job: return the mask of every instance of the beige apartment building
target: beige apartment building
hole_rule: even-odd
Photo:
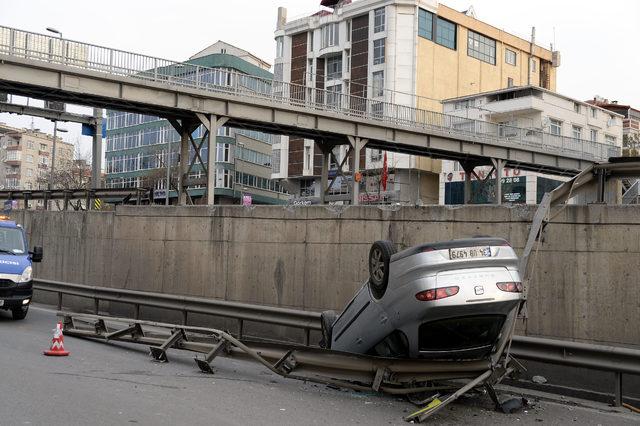
[[[0,190],[7,190],[11,189],[28,190],[46,189],[49,178],[53,145],[53,137],[38,130],[20,129],[0,124]],[[55,169],[62,168],[71,164],[74,158],[75,145],[63,141],[60,137],[56,140],[56,150]]]

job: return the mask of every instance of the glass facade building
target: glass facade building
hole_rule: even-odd
[[[111,188],[141,187],[154,189],[155,201],[164,204],[167,187],[167,166],[171,174],[169,196],[174,203],[177,196],[177,179],[180,148],[180,136],[168,121],[158,117],[133,113],[109,110],[107,116],[106,153],[105,157],[106,187]],[[270,179],[272,163],[272,145],[280,136],[242,129],[220,127],[217,137],[217,160],[215,168],[216,184],[216,203],[239,204],[243,195],[251,195],[253,204],[284,204],[288,199],[288,194],[278,182]],[[222,48],[220,53],[214,53],[190,59],[189,63],[211,68],[205,73],[199,73],[199,81],[222,86],[236,84],[232,79],[246,75],[264,78],[264,84],[270,84],[273,75],[264,69],[226,52],[232,49]],[[197,160],[188,175],[187,192],[195,203],[205,202],[206,193],[206,175],[201,164]],[[199,126],[191,135],[198,146],[204,133],[204,126]],[[206,139],[200,151],[200,156],[207,165],[209,145]],[[195,155],[195,150],[190,146],[190,161]]]

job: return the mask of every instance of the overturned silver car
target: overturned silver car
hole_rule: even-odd
[[[518,269],[518,258],[508,242],[500,238],[480,237],[416,246],[397,253],[393,244],[388,241],[377,241],[372,245],[369,255],[369,279],[338,317],[332,310],[322,313],[323,347],[334,350],[390,357],[442,359],[479,359],[491,354],[502,334],[511,332],[504,329],[507,316],[521,305],[523,298],[523,288]]]

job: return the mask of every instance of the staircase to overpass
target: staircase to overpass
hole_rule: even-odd
[[[588,166],[618,155],[618,147],[522,129],[507,138],[497,124],[458,117],[411,107],[343,94],[337,94],[318,89],[134,53],[0,26],[0,91],[46,100],[141,113],[167,118],[181,136],[181,158],[193,158],[190,164],[185,160],[180,166],[180,202],[186,202],[186,175],[196,161],[201,162],[207,175],[207,201],[213,205],[215,173],[209,173],[206,164],[216,164],[216,150],[209,150],[208,162],[201,159],[200,149],[204,144],[196,144],[190,135],[201,124],[206,128],[204,139],[215,145],[217,129],[223,125],[316,140],[324,155],[322,202],[328,200],[328,166],[332,149],[338,145],[348,145],[352,163],[350,173],[356,174],[360,168],[358,152],[365,147],[459,161],[468,173],[469,179],[476,166],[493,165],[500,180],[504,166],[546,173],[572,176]],[[352,185],[350,198],[357,205],[358,185]],[[194,156],[189,155],[190,146],[195,152]]]

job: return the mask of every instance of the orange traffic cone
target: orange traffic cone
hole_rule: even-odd
[[[58,322],[56,327],[57,328],[53,330],[54,334],[52,341],[51,347],[48,351],[44,351],[44,355],[51,356],[68,356],[69,352],[64,349],[64,338],[62,328],[62,323]]]

